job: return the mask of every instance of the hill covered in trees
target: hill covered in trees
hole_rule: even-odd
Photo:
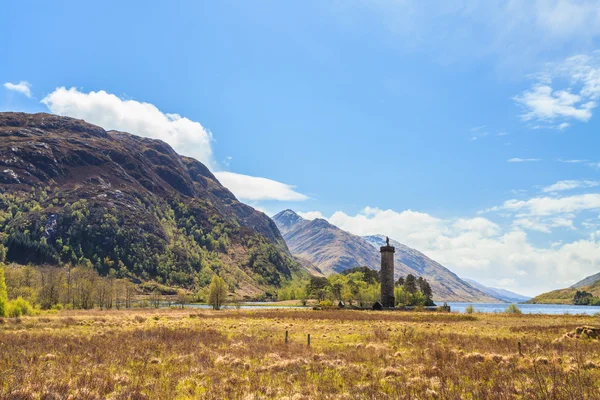
[[[96,270],[101,274],[137,281],[153,280],[160,284],[198,289],[207,286],[215,273],[224,278],[230,289],[240,296],[254,297],[281,286],[285,282],[306,272],[292,257],[275,224],[264,214],[238,201],[201,162],[179,155],[166,143],[121,132],[108,131],[80,120],[46,114],[0,113],[0,241],[5,245],[7,262],[40,265],[76,265]]]

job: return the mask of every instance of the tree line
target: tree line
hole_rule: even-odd
[[[333,305],[340,301],[352,306],[367,307],[380,300],[380,281],[379,272],[366,267],[355,267],[338,274],[334,274],[328,277],[312,277],[307,280],[293,281],[278,291],[277,296],[278,300],[300,300],[305,304],[308,299],[315,299],[324,305]],[[423,278],[409,274],[405,277],[400,277],[395,283],[395,297],[397,306],[430,306],[434,305],[432,300],[433,294],[430,284]]]

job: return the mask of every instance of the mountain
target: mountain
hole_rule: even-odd
[[[306,220],[291,210],[285,210],[274,216],[273,218],[284,238],[290,250],[295,256],[309,261],[317,267],[326,275],[333,273],[338,273],[353,267],[366,265],[373,268],[380,265],[380,259],[379,252],[374,250],[365,240],[340,229],[323,219]]]
[[[544,293],[537,296],[528,301],[528,303],[537,304],[574,304],[574,297],[577,291],[585,291],[590,293],[596,297],[600,297],[600,274],[595,274],[581,280],[568,288],[555,290],[550,292]]]
[[[279,228],[292,254],[300,258],[307,260],[316,266],[326,275],[340,272],[356,266],[366,266],[379,271],[381,262],[379,249],[385,242],[385,237],[377,236],[361,237],[342,230],[323,219],[305,220],[292,210],[284,210],[272,218]],[[395,260],[395,278],[411,274],[425,277],[431,284],[435,301],[455,301],[496,302],[499,301],[474,288],[447,269],[416,250],[407,247],[391,239],[390,243],[396,247]]]
[[[56,264],[65,262],[94,266],[102,275],[114,270],[117,275],[146,280],[150,279],[172,286],[201,287],[207,284],[214,272],[219,273],[239,295],[256,295],[281,284],[295,275],[305,273],[301,265],[293,259],[275,223],[264,214],[238,201],[233,194],[220,183],[205,165],[191,158],[180,156],[164,142],[115,131],[108,131],[80,120],[47,114],[0,113],[0,237],[7,249],[7,260],[19,263]]]
[[[498,288],[493,288],[485,286],[476,281],[469,279],[463,279],[467,282],[472,286],[485,293],[491,296],[510,303],[516,303],[528,301],[531,297],[521,295],[504,289]]]
[[[571,288],[581,288],[587,286],[592,285],[597,282],[600,281],[600,272],[593,275],[587,277],[571,286]]]

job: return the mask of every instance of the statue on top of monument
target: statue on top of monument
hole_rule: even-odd
[[[388,246],[390,246],[389,241],[389,237],[386,236],[386,246],[390,247]]]

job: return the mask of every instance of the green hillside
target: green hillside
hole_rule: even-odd
[[[600,298],[600,280],[599,280],[590,285],[576,288],[572,287],[563,289],[555,290],[535,297],[527,302],[531,304],[574,304],[574,299],[577,292],[587,292],[591,294],[596,298]]]

